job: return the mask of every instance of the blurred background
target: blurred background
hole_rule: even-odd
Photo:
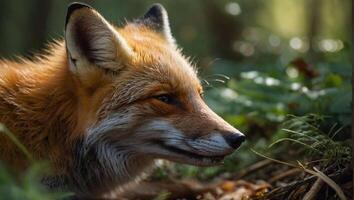
[[[156,171],[152,179],[181,178],[187,177],[202,180],[209,180],[222,174],[226,176],[259,161],[260,157],[251,151],[250,148],[280,159],[310,161],[325,157],[327,161],[318,163],[321,169],[327,169],[330,164],[336,163],[339,170],[351,160],[350,140],[352,113],[352,69],[351,65],[352,39],[351,0],[269,0],[265,1],[253,0],[181,0],[177,1],[161,0],[107,0],[105,1],[83,1],[93,6],[109,21],[118,25],[142,15],[152,3],[158,2],[164,5],[169,14],[171,28],[179,46],[183,48],[184,55],[191,56],[198,69],[205,88],[206,101],[212,108],[236,127],[246,134],[248,141],[238,152],[227,159],[223,167],[200,168],[182,165],[168,165]],[[40,52],[47,42],[53,39],[62,38],[67,5],[71,1],[57,0],[13,0],[0,2],[0,57],[14,59],[16,54],[28,57]],[[300,141],[323,152],[310,152],[302,145],[291,140]],[[308,134],[317,140],[304,139],[303,134]],[[336,152],[326,152],[333,147]],[[325,142],[316,143],[318,138]],[[276,142],[273,148],[268,147]]]

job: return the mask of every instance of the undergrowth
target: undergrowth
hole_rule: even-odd
[[[299,154],[305,158],[319,161],[323,167],[327,167],[330,165],[336,168],[342,167],[349,163],[350,163],[352,157],[351,150],[350,137],[335,137],[344,133],[343,126],[336,128],[336,125],[332,125],[329,130],[324,130],[321,126],[331,117],[326,117],[314,114],[308,114],[310,115],[300,116],[289,115],[287,120],[283,123],[281,131],[285,132],[284,137],[278,139],[269,146],[271,147],[278,143],[287,141],[304,147],[305,148],[300,148]]]

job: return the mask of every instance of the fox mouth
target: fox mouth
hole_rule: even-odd
[[[165,144],[159,141],[158,145],[162,148],[172,153],[177,154],[178,157],[183,157],[181,158],[173,158],[169,157],[166,159],[173,161],[185,164],[189,164],[199,166],[211,166],[220,165],[225,157],[227,155],[210,156],[202,155],[189,151],[170,145]]]

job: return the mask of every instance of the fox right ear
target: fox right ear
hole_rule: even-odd
[[[113,26],[109,23],[96,11],[88,5],[80,3],[73,3],[69,5],[67,13],[65,29],[65,39],[68,57],[71,69],[77,71],[89,64],[112,70],[119,70],[120,66],[116,66],[120,63],[121,59],[129,59],[134,53],[126,41]]]
[[[175,45],[175,40],[172,35],[169,23],[168,15],[166,9],[160,4],[157,3],[152,5],[149,9],[142,17],[138,18],[135,22],[139,24],[142,24],[161,34],[165,39],[167,41],[172,45]]]

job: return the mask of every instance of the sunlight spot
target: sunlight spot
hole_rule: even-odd
[[[301,88],[301,91],[304,93],[306,93],[310,90],[308,88],[304,86],[304,87]]]
[[[318,45],[319,45],[319,49],[322,51],[329,52],[335,52],[341,50],[344,46],[342,41],[341,40],[327,39],[323,39],[325,40],[321,40]]]
[[[299,75],[299,73],[297,69],[292,67],[288,67],[286,70],[287,75],[291,78],[297,78]]]
[[[249,56],[253,55],[255,51],[255,50],[253,45],[248,43],[244,43],[240,45],[240,53],[244,54],[243,55],[248,57]]]
[[[295,37],[291,39],[289,45],[290,43],[291,48],[295,49],[297,50],[301,48],[302,44],[302,40],[300,38],[296,37]]]
[[[164,160],[160,159],[157,159],[155,162],[156,166],[161,167],[159,166],[163,166],[164,162],[165,164]]]
[[[295,91],[299,90],[301,88],[301,84],[297,83],[292,83],[291,85],[291,89]]]
[[[315,91],[311,90],[307,90],[309,91],[303,92],[311,99],[316,99],[320,97],[321,96],[326,95],[326,91],[324,90]]]
[[[248,42],[240,41],[235,41],[232,46],[232,49],[235,51],[239,52],[244,56],[249,57],[247,56],[252,56],[255,52],[255,50],[254,45]]]
[[[244,103],[245,106],[252,106],[253,105],[252,101],[248,100],[245,100]]]
[[[309,47],[308,42],[305,41],[298,37],[295,37],[291,39],[289,43],[290,47],[296,50],[301,52],[305,52],[308,51]]]
[[[224,88],[226,89],[221,90],[221,96],[225,99],[231,101],[231,100],[235,100],[237,98],[238,94],[233,90],[229,88]]]
[[[255,83],[259,84],[263,84],[264,82],[264,78],[262,77],[256,77],[254,80]]]
[[[248,72],[243,72],[239,75],[243,78],[246,79],[253,79],[257,77],[258,75],[259,77],[259,73],[256,71],[250,71]]]
[[[265,80],[265,84],[268,86],[273,86],[281,84],[279,83],[281,82],[277,79],[270,77],[266,77]]]
[[[226,4],[225,8],[226,12],[230,14],[230,15],[234,15],[235,16],[241,14],[241,9],[238,3],[234,2],[229,2],[231,3]]]
[[[260,84],[264,84],[268,86],[273,86],[280,85],[280,81],[277,79],[270,77],[256,77],[254,80],[255,83]]]
[[[279,37],[275,35],[271,34],[268,39],[269,42],[272,47],[276,47],[280,45],[281,41]]]

